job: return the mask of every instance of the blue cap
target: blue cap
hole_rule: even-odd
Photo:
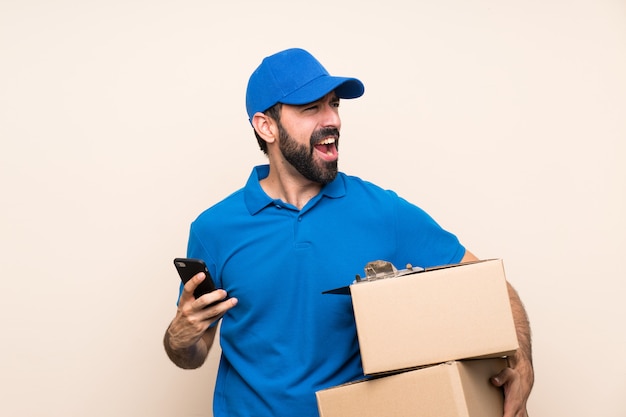
[[[250,122],[256,112],[263,112],[278,103],[294,105],[300,105],[314,102],[334,90],[339,98],[348,99],[360,97],[364,92],[364,85],[357,78],[352,78],[331,76],[321,63],[308,52],[302,49],[295,48],[282,51],[265,58],[249,79],[246,94],[246,107]]]

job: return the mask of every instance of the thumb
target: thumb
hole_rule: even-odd
[[[498,387],[501,387],[506,384],[506,382],[510,380],[512,376],[512,369],[510,368],[506,368],[499,372],[498,374],[491,377],[490,380],[492,384]]]

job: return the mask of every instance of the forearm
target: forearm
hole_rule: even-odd
[[[172,362],[177,366],[184,369],[195,369],[199,367],[204,363],[206,359],[215,334],[215,328],[209,328],[205,334],[193,344],[190,346],[178,346],[175,339],[172,335],[170,325],[165,333],[163,342],[166,353]]]
[[[529,394],[534,382],[534,374],[532,358],[532,348],[531,331],[528,317],[517,291],[511,285],[507,283],[512,312],[518,340],[519,348],[513,356],[509,358],[510,366],[519,371],[525,382]]]

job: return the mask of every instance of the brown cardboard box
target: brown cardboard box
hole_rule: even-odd
[[[465,361],[454,361],[410,371],[347,384],[316,392],[320,417],[384,417],[388,416],[401,417],[501,417],[503,413],[503,398],[502,391],[491,384],[488,379],[506,367],[506,359],[480,359]]]
[[[409,275],[357,283],[350,286],[364,373],[368,375],[463,359],[509,356],[519,347],[512,315],[502,260],[488,260],[473,263],[439,268]]]

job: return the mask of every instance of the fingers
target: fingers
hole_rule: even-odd
[[[508,367],[504,369],[499,373],[491,378],[491,380],[492,384],[498,387],[501,387],[508,382],[515,378],[515,373],[512,368]]]
[[[179,307],[185,308],[184,306],[190,305],[193,310],[201,310],[207,307],[218,303],[227,297],[226,291],[219,289],[203,295],[197,299],[195,298],[194,293],[197,288],[206,277],[205,273],[201,272],[192,277],[184,286],[179,302]],[[232,303],[223,306],[219,310],[220,313],[224,313],[235,305],[237,301],[233,299]]]
[[[205,272],[200,272],[192,277],[189,281],[186,282],[183,288],[183,291],[181,295],[181,302],[188,300],[195,300],[194,293],[195,290],[198,286],[206,277]]]
[[[195,300],[196,306],[201,309],[205,308],[213,304],[217,304],[220,301],[224,300],[227,295],[226,291],[222,289],[217,289],[209,293],[203,295]]]
[[[227,292],[222,289],[215,290],[196,299],[193,294],[196,287],[204,278],[204,274],[200,273],[192,278],[184,287],[183,294],[179,302],[179,311],[186,317],[188,322],[201,326],[205,324],[200,322],[209,321],[209,325],[213,322],[218,320],[231,308],[237,304],[237,299],[233,298],[226,300],[227,296]]]
[[[222,315],[236,304],[237,300],[233,298],[226,300],[227,296],[227,292],[222,289],[217,289],[196,299],[193,303],[194,309],[201,310],[207,314],[209,318],[217,315],[221,316]]]
[[[226,291],[219,289],[204,295],[196,300],[193,297],[193,285],[192,287],[192,298],[181,298],[179,304],[177,313],[169,328],[170,336],[170,345],[174,348],[185,348],[194,345],[202,336],[212,324],[218,320],[231,308],[237,304],[237,299],[231,298],[223,301],[227,295]]]
[[[526,417],[526,400],[527,396],[524,395],[521,380],[521,375],[515,369],[507,367],[499,373],[491,378],[491,383],[498,387],[502,387],[504,391],[504,412],[503,417]]]

